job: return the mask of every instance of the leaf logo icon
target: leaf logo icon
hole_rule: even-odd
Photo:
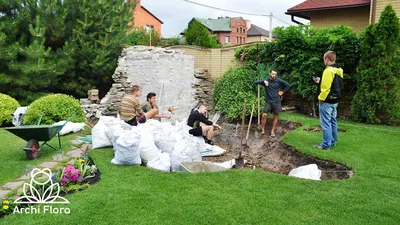
[[[23,196],[15,200],[14,203],[19,203],[30,204],[34,203],[39,204],[47,203],[56,204],[67,204],[70,202],[63,197],[59,196],[60,192],[60,187],[59,183],[53,183],[52,177],[52,173],[50,169],[46,168],[42,170],[36,168],[31,171],[31,178],[30,183],[25,183],[23,186]]]

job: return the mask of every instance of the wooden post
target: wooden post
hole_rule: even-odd
[[[258,116],[258,124],[260,124],[260,85],[258,85],[258,110],[257,108]]]

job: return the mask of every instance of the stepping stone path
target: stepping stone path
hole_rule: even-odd
[[[36,166],[39,168],[47,168],[51,169],[55,168],[60,165],[60,161],[68,161],[68,159],[72,159],[67,164],[73,164],[74,162],[73,158],[79,158],[83,152],[83,150],[86,150],[87,148],[91,149],[91,144],[88,144],[77,139],[82,137],[77,137],[75,140],[71,140],[72,145],[75,145],[67,152],[61,152],[54,154],[51,161],[44,162]],[[5,197],[13,191],[17,190],[21,190],[22,185],[27,182],[29,182],[30,178],[28,174],[23,174],[14,181],[6,183],[0,187],[0,199]],[[82,146],[78,148],[79,144]]]

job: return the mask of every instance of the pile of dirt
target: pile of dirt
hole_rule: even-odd
[[[314,132],[322,132],[322,128],[319,126],[314,126],[316,127],[307,128],[309,129],[304,129],[305,131]],[[339,128],[338,127],[338,132],[341,133],[343,133],[348,132],[346,130]]]
[[[293,147],[282,142],[282,137],[289,132],[299,127],[301,125],[289,121],[279,120],[275,137],[270,137],[270,130],[266,129],[266,133],[261,136],[261,138],[257,138],[260,134],[256,124],[252,124],[247,142],[244,139],[243,152],[244,159],[247,161],[245,167],[249,169],[259,168],[265,171],[279,173],[287,175],[291,170],[301,166],[315,163],[322,171],[321,180],[334,179],[345,179],[353,176],[353,171],[345,165],[331,161],[319,159],[312,156],[306,155],[300,152]],[[203,157],[203,161],[224,162],[238,157],[240,149],[240,138],[241,126],[239,123],[233,124],[223,120],[221,125],[223,129],[214,138],[215,144],[227,150],[224,155],[216,157]],[[267,120],[267,128],[272,127],[272,120]],[[247,132],[247,124],[245,129]]]

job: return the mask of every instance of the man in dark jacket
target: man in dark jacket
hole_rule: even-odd
[[[288,91],[291,86],[289,83],[277,77],[277,73],[275,70],[271,70],[269,74],[269,78],[262,80],[258,80],[254,83],[257,84],[262,85],[266,87],[266,96],[264,110],[262,116],[262,122],[261,120],[262,128],[262,134],[266,133],[265,132],[265,126],[268,113],[272,112],[274,117],[273,120],[273,124],[271,132],[271,137],[275,137],[275,133],[278,120],[278,114],[282,111],[281,100],[282,95]]]
[[[329,150],[331,146],[335,146],[338,139],[338,134],[337,118],[337,109],[338,103],[341,97],[341,92],[343,80],[343,70],[340,65],[335,63],[336,59],[336,53],[332,51],[329,51],[324,54],[324,63],[326,67],[324,71],[321,80],[319,77],[314,79],[314,83],[320,83],[320,93],[318,97],[319,103],[319,109],[320,121],[323,132],[323,142],[319,145],[314,145],[314,148],[321,150]]]
[[[207,111],[207,107],[205,105],[201,105],[196,109],[192,110],[191,114],[189,116],[187,124],[189,126],[194,128],[190,130],[189,129],[189,133],[195,136],[202,136],[206,137],[206,142],[209,144],[213,145],[213,143],[211,140],[214,134],[213,131],[215,126],[221,129],[221,128],[218,124],[214,123],[206,118],[205,115]]]

